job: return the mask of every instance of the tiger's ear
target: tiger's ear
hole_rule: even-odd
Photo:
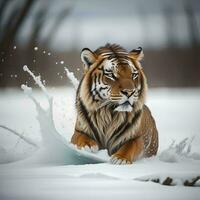
[[[143,59],[144,55],[142,48],[143,47],[138,47],[137,49],[133,49],[133,50],[129,52],[129,57],[130,57],[135,60],[137,61],[141,61]]]
[[[81,55],[81,59],[84,64],[87,70],[88,69],[89,69],[90,66],[96,61],[96,57],[95,53],[90,50],[91,49],[85,48],[83,49],[82,50]]]

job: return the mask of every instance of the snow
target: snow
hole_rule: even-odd
[[[179,173],[167,173],[169,174],[163,173],[165,174],[155,174],[147,176],[144,176],[136,179],[136,180],[145,181],[154,181],[158,180],[160,182],[158,183],[163,183],[166,179],[168,177],[173,177],[172,183],[171,184],[172,186],[176,185],[180,185],[180,186],[184,185],[186,179],[187,180],[192,181],[193,178],[196,177],[196,174],[192,173],[188,173],[184,175],[185,174]],[[196,186],[200,186],[199,181],[196,185]]]
[[[29,72],[28,73],[33,79],[36,83],[41,89],[48,99],[48,100],[51,99],[51,98],[43,84],[41,80],[41,77],[40,76],[36,76],[33,74],[34,73],[30,71],[27,65],[25,65],[24,64],[23,69],[25,72]],[[24,87],[24,84],[22,88],[23,89],[25,89],[25,93],[27,93],[26,89],[28,88]],[[28,90],[30,95],[30,88]]]
[[[63,68],[65,69],[67,76],[71,81],[75,89],[79,88],[78,87],[79,82],[75,76],[74,77],[74,73],[69,71],[67,67]]]
[[[27,66],[23,69],[32,76],[43,91],[33,90],[26,85],[22,85],[22,88],[31,99],[24,95],[17,90],[12,90],[0,91],[0,106],[1,114],[0,124],[6,126],[27,137],[40,146],[40,149],[36,151],[33,147],[15,135],[0,127],[0,159],[2,164],[0,166],[0,199],[81,199],[160,199],[162,194],[162,199],[196,199],[200,195],[199,182],[197,182],[196,187],[187,187],[183,186],[184,180],[190,180],[196,176],[200,175],[199,165],[200,167],[200,139],[199,135],[200,127],[199,121],[200,117],[200,89],[153,89],[149,91],[147,103],[151,110],[156,120],[159,133],[159,140],[160,144],[159,149],[158,156],[146,159],[138,160],[132,165],[113,165],[109,163],[109,157],[104,150],[97,153],[93,153],[82,150],[75,150],[74,146],[67,144],[73,133],[76,116],[74,102],[75,104],[75,90],[71,87],[51,89],[45,88],[40,79],[31,74]],[[173,178],[173,184],[178,185],[173,187],[165,186],[146,180],[150,180],[159,178],[161,183],[168,176]],[[96,162],[96,164],[80,164],[92,161]],[[70,75],[71,80],[76,77]],[[53,104],[53,110],[49,111]],[[18,162],[11,162],[18,160]]]
[[[38,49],[38,47],[34,47],[34,50],[37,51]]]

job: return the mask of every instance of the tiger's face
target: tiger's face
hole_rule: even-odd
[[[94,102],[98,102],[100,104],[99,108],[100,108],[106,105],[110,105],[114,106],[114,110],[120,112],[131,112],[135,103],[137,102],[140,96],[142,88],[143,74],[141,66],[139,62],[143,55],[142,49],[140,48],[134,50],[129,53],[122,49],[117,46],[116,45],[114,50],[113,48],[111,52],[109,48],[97,50],[96,53],[88,49],[83,49],[81,56],[83,62],[85,67],[85,76],[89,76],[90,78],[89,88],[88,88]]]

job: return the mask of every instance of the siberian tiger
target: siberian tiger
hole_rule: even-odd
[[[100,149],[107,149],[108,153],[111,157],[111,163],[116,164],[129,164],[141,157],[149,157],[157,153],[158,145],[158,134],[155,122],[148,107],[144,104],[147,88],[146,78],[140,62],[143,57],[143,52],[141,47],[128,52],[120,46],[115,44],[107,44],[103,47],[100,47],[94,52],[87,48],[84,48],[81,53],[81,57],[84,67],[84,74],[77,90],[76,99],[77,118],[74,133],[70,141],[80,149],[85,148],[94,152]]]

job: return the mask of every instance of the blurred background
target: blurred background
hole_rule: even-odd
[[[82,48],[87,47],[93,50],[107,43],[118,43],[128,50],[142,46],[144,50],[145,56],[143,63],[148,79],[149,87],[200,87],[200,4],[199,0],[139,0],[103,0],[29,0],[0,0],[0,88],[15,87],[20,87],[21,84],[27,82],[32,86],[35,84],[29,78],[27,74],[23,72],[22,66],[26,64],[37,74],[40,74],[48,86],[63,86],[69,83],[64,72],[65,65],[70,70],[74,72],[79,80],[82,72],[82,67],[80,59],[80,52]]]

